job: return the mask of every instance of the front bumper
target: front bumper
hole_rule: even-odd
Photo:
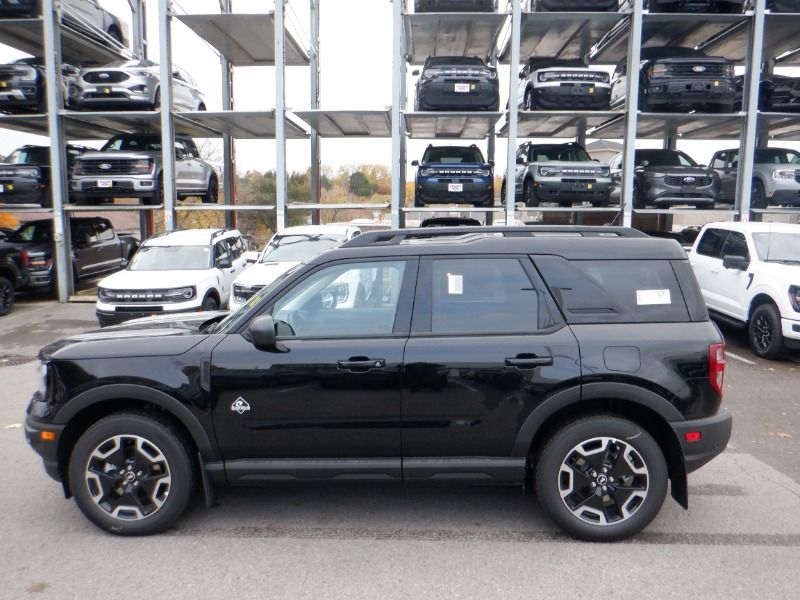
[[[665,178],[644,177],[644,183],[641,187],[646,202],[657,206],[662,205],[668,206],[672,205],[689,204],[700,206],[706,205],[713,206],[719,190],[719,183],[717,179],[708,185],[672,185],[666,182]]]
[[[534,106],[539,108],[555,110],[572,108],[577,109],[608,110],[610,102],[610,88],[605,84],[594,84],[565,82],[555,85],[535,86],[533,90]]]
[[[133,303],[129,306],[124,304],[116,305],[105,304],[98,301],[96,311],[96,315],[101,326],[103,327],[122,323],[129,320],[160,315],[166,315],[187,312],[195,312],[201,310],[202,298],[196,298],[190,301],[171,304],[155,304],[150,305]]]
[[[32,448],[42,459],[46,473],[52,478],[57,481],[62,481],[62,477],[59,470],[58,455],[58,443],[61,437],[64,427],[63,425],[54,425],[40,421],[30,414],[31,409],[36,401],[34,397],[29,407],[24,426],[24,431],[27,442]],[[42,440],[42,431],[54,432],[56,438],[52,441]]]
[[[18,87],[0,87],[0,110],[12,111],[17,108],[26,109],[35,109],[39,107],[41,99],[41,92],[35,83],[24,87],[29,89],[21,89]]]
[[[81,175],[74,176],[71,186],[72,191],[78,200],[97,198],[119,197],[140,198],[154,198],[157,194],[157,180],[151,175],[136,177],[128,175],[110,175],[105,177],[101,175]],[[111,187],[100,187],[100,181],[111,181]]]
[[[537,179],[534,183],[534,190],[536,198],[541,202],[556,202],[560,203],[575,202],[607,203],[610,199],[611,181],[596,180],[581,182],[564,181],[560,178],[551,180],[545,179]]]
[[[718,0],[714,1],[708,0],[651,0],[650,5],[650,12],[720,13],[742,12],[744,7],[744,0]]]
[[[659,108],[667,107],[672,108],[695,108],[704,106],[725,107],[732,105],[735,99],[735,84],[732,79],[725,78],[715,79],[659,78],[648,82],[644,90],[644,100],[650,105]]]
[[[594,2],[587,0],[539,0],[536,4],[536,10],[549,12],[556,11],[572,12],[579,11],[599,12],[614,11],[618,11],[618,0],[598,0]]]
[[[497,111],[499,107],[499,88],[497,80],[460,80],[456,78],[439,81],[431,81],[420,84],[417,91],[417,106],[419,110],[427,111],[448,110],[456,110]],[[456,84],[468,84],[470,88],[468,92],[455,92]]]
[[[769,205],[777,205],[800,206],[800,183],[793,181],[776,181],[769,178],[766,190],[767,201]]]
[[[783,318],[781,319],[782,329],[782,333],[784,338],[784,342],[787,347],[791,349],[800,349],[800,320],[796,320]]]
[[[54,289],[52,268],[48,269],[36,270],[29,270],[29,280],[25,288],[32,291],[48,291]]]
[[[427,180],[418,180],[416,187],[415,200],[415,207],[424,204],[438,204],[442,203],[455,204],[469,204],[485,206],[491,206],[494,201],[494,189],[492,180],[481,180],[463,181],[457,178],[455,182],[442,182],[437,179]],[[462,191],[450,191],[450,185],[462,185]]]
[[[98,90],[108,87],[109,92],[96,91],[95,88],[83,89],[71,96],[71,101],[76,109],[100,109],[104,108],[113,109],[155,109],[155,101],[152,93],[140,93],[134,92],[123,86],[114,85],[96,89]]]
[[[0,180],[0,204],[33,204],[44,205],[47,200],[45,197],[43,184],[37,181],[31,180],[7,180]]]
[[[447,1],[443,2],[440,0],[414,0],[415,12],[493,12],[495,9],[494,4],[494,0],[467,0]]]
[[[732,429],[732,415],[727,410],[723,409],[714,416],[702,419],[677,422],[669,422],[680,444],[684,458],[686,472],[689,473],[696,470],[724,451],[730,438]],[[690,442],[686,440],[687,433],[700,432],[697,441]]]

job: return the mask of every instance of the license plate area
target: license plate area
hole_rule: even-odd
[[[453,192],[458,193],[463,192],[463,184],[461,183],[449,183],[448,186],[448,192]]]
[[[113,180],[109,179],[99,179],[101,180],[97,180],[97,187],[100,188],[112,188],[113,186]]]
[[[454,86],[454,91],[457,93],[469,93],[470,91],[470,84],[466,83],[455,83]]]

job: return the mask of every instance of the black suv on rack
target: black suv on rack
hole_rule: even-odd
[[[43,207],[52,207],[50,147],[27,145],[14,150],[0,165],[0,204],[37,204]],[[68,175],[72,173],[77,157],[91,149],[86,147],[74,145],[67,145],[65,151]]]
[[[212,501],[214,485],[243,485],[291,479],[392,479],[410,482],[451,481],[526,485],[555,522],[575,537],[599,541],[623,539],[643,529],[659,512],[668,488],[679,503],[688,507],[687,475],[724,450],[731,431],[731,414],[720,410],[724,371],[724,348],[719,331],[709,318],[686,254],[677,244],[620,227],[437,228],[366,233],[285,273],[232,313],[157,317],[62,340],[41,350],[43,376],[26,412],[25,433],[47,469],[93,523],[121,535],[152,534],[170,526],[187,506],[197,483]],[[348,301],[355,281],[367,290],[360,302]]]
[[[417,166],[414,206],[419,207],[434,203],[471,204],[475,206],[492,206],[494,202],[494,163],[485,161],[480,149],[475,144],[468,146],[428,146],[421,161],[412,161],[412,166]]]
[[[496,69],[486,65],[479,57],[456,57],[430,57],[425,61],[422,71],[416,70],[411,74],[419,77],[416,87],[415,110],[420,111],[497,111],[499,107],[499,85]]]

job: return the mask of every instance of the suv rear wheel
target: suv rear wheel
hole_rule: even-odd
[[[12,283],[7,277],[0,277],[0,316],[3,316],[11,312],[15,301],[15,291]]]
[[[219,303],[214,295],[209,295],[205,297],[200,310],[205,311],[213,311],[219,309]]]
[[[170,526],[184,511],[190,499],[193,486],[193,470],[184,436],[169,423],[155,416],[139,413],[118,413],[103,419],[94,424],[79,438],[72,452],[69,463],[69,479],[76,502],[85,516],[102,529],[121,535],[145,535],[159,532]]]
[[[570,423],[552,436],[546,444],[536,466],[536,489],[539,502],[551,519],[572,536],[591,541],[615,541],[634,535],[646,527],[659,512],[667,491],[667,466],[660,448],[653,438],[638,425],[628,420],[608,415],[596,415]]]
[[[755,353],[760,357],[773,360],[781,358],[784,352],[784,345],[780,315],[776,305],[767,303],[759,306],[755,309],[749,323],[748,331],[750,344]]]

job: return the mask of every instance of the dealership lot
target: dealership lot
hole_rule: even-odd
[[[543,517],[532,498],[522,496],[517,488],[445,487],[407,487],[369,483],[280,485],[257,489],[219,490],[217,508],[205,509],[199,500],[171,532],[157,537],[121,539],[104,534],[87,522],[72,502],[61,499],[59,486],[44,474],[40,459],[27,447],[20,425],[36,376],[35,353],[38,347],[63,335],[95,327],[93,304],[59,305],[50,301],[21,299],[14,313],[0,320],[0,366],[5,384],[0,392],[0,501],[6,516],[0,524],[4,561],[2,598],[21,598],[35,592],[50,598],[106,598],[111,590],[153,597],[239,596],[350,597],[357,595],[456,597],[525,593],[597,596],[667,598],[684,592],[703,597],[792,597],[796,591],[797,548],[800,544],[800,410],[795,391],[800,355],[782,363],[759,360],[747,349],[743,335],[725,329],[729,352],[725,403],[734,415],[734,431],[728,451],[690,477],[690,512],[685,512],[669,498],[657,520],[642,534],[628,542],[603,547],[569,540]]]

